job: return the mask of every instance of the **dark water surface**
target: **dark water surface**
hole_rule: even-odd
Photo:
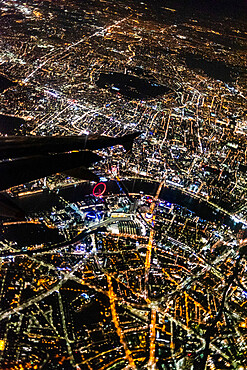
[[[59,191],[59,193],[57,194],[46,192],[39,193],[32,196],[25,197],[18,199],[18,206],[25,211],[29,212],[33,211],[34,206],[36,211],[48,209],[55,205],[62,208],[62,203],[58,196],[60,196],[69,202],[76,202],[84,199],[84,197],[92,194],[93,185],[85,182],[75,187],[71,186]],[[189,195],[183,193],[179,188],[163,187],[163,188],[160,194],[160,199],[165,200],[171,203],[174,203],[187,208],[203,219],[214,222],[221,222],[234,229],[236,226],[229,216],[225,215],[220,211],[209,206],[207,202],[203,200],[199,200]],[[151,195],[155,195],[159,185],[159,183],[138,179],[126,180],[123,183],[130,193],[140,193],[141,191],[145,194]],[[118,185],[115,181],[107,181],[107,190],[106,195],[114,194],[118,194],[121,192]]]
[[[36,212],[48,210],[55,206],[59,208],[65,207],[62,200],[61,202],[60,196],[69,202],[76,202],[84,199],[92,194],[93,185],[85,182],[75,187],[71,186],[62,190],[57,194],[46,191],[32,195],[20,198],[16,202],[20,208],[27,212],[33,212],[35,207]],[[219,210],[210,206],[206,201],[197,199],[187,194],[185,194],[179,189],[168,187],[163,187],[160,194],[160,199],[172,203],[185,207],[194,213],[202,219],[227,225],[233,230],[239,230],[242,224],[237,224],[232,220],[230,216],[224,214]],[[4,238],[18,242],[19,247],[44,243],[55,244],[63,242],[64,237],[58,234],[58,230],[48,228],[44,225],[34,224],[21,224],[9,226],[4,228]],[[142,192],[147,195],[155,195],[159,185],[159,183],[139,179],[123,181],[122,185],[131,193],[138,193]],[[107,182],[107,190],[106,195],[117,194],[122,193],[118,185],[114,180]]]

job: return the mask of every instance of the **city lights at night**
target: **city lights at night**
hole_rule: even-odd
[[[242,370],[247,369],[247,39],[247,4],[245,0],[55,0],[0,0],[0,285],[0,369],[87,370]]]

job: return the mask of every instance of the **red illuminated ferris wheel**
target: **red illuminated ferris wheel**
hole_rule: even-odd
[[[105,193],[106,189],[106,184],[102,182],[101,182],[97,184],[96,184],[93,189],[93,195],[96,197],[100,197]]]

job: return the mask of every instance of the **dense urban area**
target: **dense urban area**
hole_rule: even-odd
[[[0,191],[0,369],[116,370],[129,369],[202,369],[247,369],[247,139],[247,69],[247,37],[246,6],[239,1],[235,5],[228,1],[197,1],[80,0],[0,0],[0,136],[57,136],[94,134],[115,137],[137,132],[131,152],[119,144],[95,151],[102,158],[91,169],[99,181],[85,181],[60,172]],[[5,197],[25,215],[20,219],[11,218],[1,198]],[[3,165],[12,159],[0,160]]]

